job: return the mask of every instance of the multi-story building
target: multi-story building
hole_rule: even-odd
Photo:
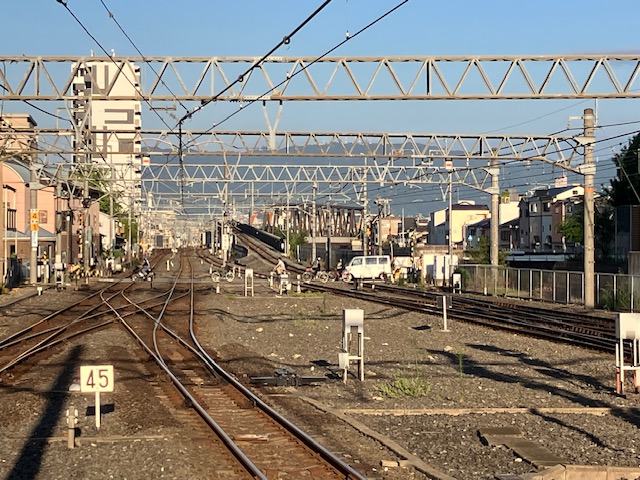
[[[34,130],[36,123],[28,114],[3,114],[0,118],[0,151],[4,158],[0,165],[0,184],[2,188],[2,211],[0,217],[0,235],[1,241],[0,267],[5,279],[10,268],[12,274],[17,262],[30,267],[33,253],[38,263],[37,279],[49,280],[43,273],[53,260],[62,264],[76,262],[81,256],[81,240],[83,233],[80,229],[84,222],[89,228],[90,238],[85,238],[91,258],[90,265],[95,266],[94,261],[100,252],[99,243],[98,221],[99,207],[95,200],[101,194],[91,187],[88,192],[89,203],[77,195],[81,190],[65,171],[62,180],[38,162],[38,146]]]
[[[466,226],[490,217],[490,211],[487,205],[477,205],[470,201],[465,201],[452,205],[450,215],[449,208],[431,213],[429,225],[429,244],[434,245],[448,245],[448,234],[450,229],[452,236],[452,243],[454,247],[462,247],[466,240]],[[451,229],[449,226],[451,221]]]
[[[519,205],[520,209],[520,248],[529,251],[566,251],[566,245],[562,235],[558,233],[558,227],[573,210],[573,206],[584,197],[584,187],[577,185],[535,190],[531,196],[522,198]]]
[[[90,161],[94,171],[99,170],[101,178],[109,183],[112,193],[122,199],[127,209],[131,203],[137,208],[137,202],[128,202],[129,198],[139,199],[142,163],[141,148],[141,135],[140,68],[131,62],[106,59],[87,62],[73,66],[76,70],[73,85],[74,94],[78,97],[73,103],[73,116],[78,135],[75,144],[76,150],[86,150],[90,152],[88,156],[76,155],[76,162]]]
[[[499,205],[499,232],[498,245],[500,250],[512,250],[518,248],[519,242],[519,222],[518,218],[519,210],[517,203],[506,202]],[[483,237],[490,239],[492,218],[490,216],[477,222],[465,225],[465,240],[464,245],[465,250],[476,248]]]

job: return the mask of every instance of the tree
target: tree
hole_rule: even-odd
[[[609,196],[611,206],[616,207],[623,205],[636,205],[640,204],[640,175],[639,171],[640,157],[640,134],[638,134],[630,140],[628,145],[622,148],[623,149],[612,158],[617,168],[616,177],[610,181],[610,187],[604,189],[606,194]]]
[[[565,241],[569,243],[582,244],[584,239],[584,212],[583,203],[575,203],[571,214],[566,216],[557,228],[558,233],[565,237]]]
[[[474,248],[470,249],[466,252],[469,256],[474,264],[491,264],[490,249],[490,242],[488,237],[484,236],[480,236],[478,239],[477,246]],[[504,264],[507,253],[503,251],[499,251],[498,263],[503,266]]]
[[[602,197],[604,201],[600,201],[595,206],[594,217],[595,227],[594,225],[595,248],[597,258],[604,259],[608,258],[611,250],[610,247],[615,233],[614,228],[613,217],[610,213],[610,208],[606,197]],[[572,215],[568,215],[558,227],[558,233],[562,234],[568,242],[578,243],[583,244],[584,238],[584,202],[574,204]]]

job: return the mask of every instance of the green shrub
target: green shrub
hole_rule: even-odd
[[[383,395],[390,398],[423,397],[427,395],[430,390],[430,386],[428,382],[425,378],[418,376],[410,378],[404,377],[397,378],[396,380],[383,384],[379,388],[379,392]]]

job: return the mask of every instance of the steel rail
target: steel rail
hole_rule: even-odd
[[[10,342],[31,331],[38,326],[70,310],[79,306],[79,304],[96,296],[100,295],[100,294],[113,286],[114,285],[108,285],[102,289],[87,296],[74,304],[67,306],[48,315],[43,318],[19,331],[12,334],[0,341],[0,349],[3,348],[6,343]],[[85,313],[93,311],[101,305],[97,305],[85,312]]]
[[[515,333],[525,333],[535,336],[555,341],[563,341],[587,347],[609,352],[613,350],[615,346],[614,340],[582,334],[565,330],[561,330],[537,323],[501,316],[490,315],[486,310],[470,312],[459,309],[449,309],[448,318],[460,320],[493,328],[511,331]],[[416,304],[415,300],[387,297],[374,293],[368,293],[358,290],[347,290],[326,285],[305,284],[308,290],[322,291],[335,294],[383,304],[412,311],[416,311],[436,316],[441,316],[442,309],[433,305],[421,304]]]
[[[81,330],[72,333],[64,337],[55,339],[45,344],[41,344],[38,348],[33,348],[17,357],[12,360],[0,368],[0,374],[19,363],[35,355],[52,347],[76,337],[97,329],[103,328],[115,322],[112,319],[99,324],[91,326]]]
[[[323,446],[268,405],[220,366],[206,351],[199,342],[194,327],[194,314],[195,310],[194,305],[194,290],[192,285],[190,302],[191,302],[189,325],[190,335],[193,342],[207,360],[207,364],[215,374],[222,378],[231,385],[254,405],[305,444],[314,453],[320,455],[321,458],[348,479],[366,480],[366,478]]]
[[[245,470],[255,478],[262,480],[267,480],[267,478],[244,453],[211,416],[175,375],[167,365],[159,352],[156,335],[157,330],[171,298],[170,295],[166,302],[163,303],[163,307],[158,317],[151,316],[154,321],[153,339],[154,345],[153,349],[140,337],[133,327],[122,318],[116,309],[109,305],[113,312],[120,320],[120,322],[123,326],[141,346],[149,356],[155,360],[158,365],[168,376],[174,385],[189,402],[194,409],[238,460]],[[175,291],[182,268],[181,264],[181,269],[176,277],[171,289],[171,292]],[[143,311],[148,316],[150,316],[149,312]]]

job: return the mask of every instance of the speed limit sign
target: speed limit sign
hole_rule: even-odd
[[[114,370],[113,365],[96,365],[92,366],[80,366],[80,389],[81,393],[95,393],[95,406],[96,428],[100,429],[101,421],[101,407],[100,396],[102,392],[113,392],[114,388]]]
[[[113,392],[114,388],[114,370],[113,365],[98,365],[94,366],[80,366],[80,385],[82,393],[105,392]]]

